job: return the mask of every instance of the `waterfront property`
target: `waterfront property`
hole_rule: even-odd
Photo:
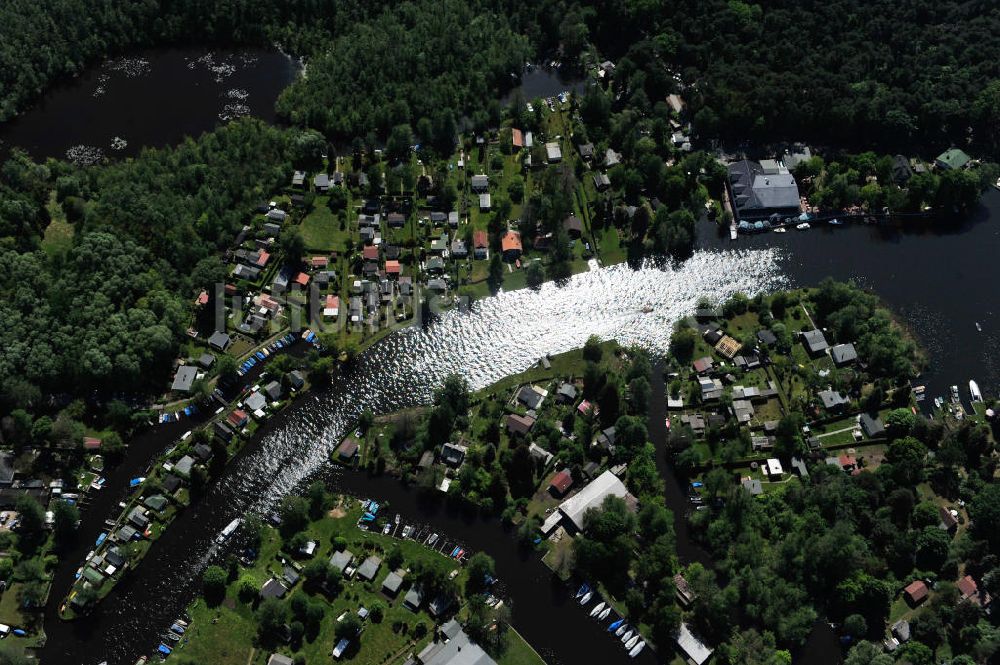
[[[773,160],[766,160],[759,162],[744,160],[728,166],[729,176],[728,181],[732,204],[736,221],[751,221],[767,219],[774,215],[784,218],[797,216],[800,211],[799,191],[795,179],[783,165]]]
[[[549,534],[559,525],[574,531],[581,531],[584,526],[584,517],[588,510],[600,507],[608,496],[623,498],[634,507],[636,502],[621,481],[609,470],[604,473],[572,496],[559,504],[558,509],[541,525],[541,531],[545,534]]]

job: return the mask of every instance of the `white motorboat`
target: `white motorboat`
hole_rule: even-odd
[[[774,229],[774,233],[786,233],[787,229],[784,227],[779,227]]]
[[[623,644],[625,643],[633,637],[634,631],[630,629],[630,630],[626,631],[624,635],[620,638]]]
[[[581,606],[585,605],[589,602],[592,597],[593,593],[588,591],[582,596],[580,600],[580,604]]]
[[[976,381],[971,379],[969,382],[969,386],[971,398],[973,402],[983,402],[983,397],[981,392]]]
[[[607,607],[599,614],[597,618],[602,621],[606,619],[609,615],[611,611],[611,606]]]
[[[606,603],[603,601],[594,606],[594,607],[591,611],[589,616],[593,617],[597,616],[605,607]]]
[[[636,633],[625,645],[625,649],[631,650],[638,642],[640,640],[640,636]]]
[[[217,538],[216,541],[221,544],[228,540],[235,532],[242,522],[242,518],[236,518],[229,523],[222,531]]]
[[[622,636],[629,627],[627,623],[623,623],[615,632],[615,636],[618,637]]]
[[[644,648],[646,643],[644,641],[640,641],[638,644],[633,647],[629,653],[629,657],[633,658],[637,656]]]
[[[804,222],[799,224],[795,227],[799,230],[807,230],[811,228],[810,224],[808,222]]]

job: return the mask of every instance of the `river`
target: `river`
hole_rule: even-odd
[[[469,312],[448,312],[426,327],[405,329],[368,350],[328,391],[308,395],[267,426],[233,463],[205,499],[183,513],[154,547],[146,559],[87,620],[67,624],[59,622],[51,608],[45,625],[50,639],[42,656],[46,664],[73,663],[85,649],[113,663],[129,663],[155,646],[156,637],[197,593],[199,573],[215,553],[213,538],[232,517],[266,508],[319,473],[337,490],[389,500],[408,520],[433,524],[435,530],[494,557],[514,605],[514,625],[553,664],[585,661],[595,654],[603,654],[607,663],[625,659],[622,650],[604,635],[575,607],[568,607],[562,585],[551,585],[537,555],[524,554],[494,520],[486,523],[420,500],[394,480],[332,469],[328,463],[330,453],[364,407],[382,413],[424,401],[449,372],[462,372],[477,389],[530,366],[542,355],[579,348],[591,333],[644,346],[659,354],[667,349],[672,322],[694,307],[702,293],[722,299],[738,291],[754,292],[766,285],[778,287],[788,284],[776,271],[776,250],[703,251],[679,266],[667,265],[636,270],[621,265],[575,276],[564,284],[507,293],[475,303]],[[640,309],[649,302],[657,308],[645,315]],[[98,534],[83,534],[85,543]]]
[[[682,265],[649,266],[637,271],[618,265],[574,276],[564,284],[501,294],[474,304],[469,312],[452,311],[425,327],[402,330],[370,349],[327,391],[306,396],[268,427],[234,462],[204,500],[181,515],[139,568],[85,621],[64,625],[50,615],[46,625],[50,640],[43,654],[45,664],[78,663],[78,653],[89,652],[115,663],[129,663],[155,646],[156,636],[196,594],[198,574],[215,553],[211,539],[232,517],[274,505],[281,497],[321,473],[335,489],[390,500],[406,519],[432,524],[436,530],[494,556],[514,603],[514,625],[552,664],[580,662],[600,653],[610,662],[622,662],[623,654],[567,601],[559,585],[539,584],[549,578],[535,556],[525,556],[495,522],[488,524],[418,498],[394,480],[332,469],[327,462],[331,450],[364,407],[380,413],[425,401],[447,373],[460,370],[476,388],[528,367],[543,355],[579,347],[591,333],[642,346],[659,355],[666,351],[672,323],[692,309],[702,295],[721,300],[740,290],[748,294],[815,283],[827,275],[855,279],[880,294],[905,317],[928,351],[932,369],[925,378],[932,390],[976,376],[987,393],[997,391],[996,365],[988,360],[994,332],[1000,324],[988,303],[998,246],[998,229],[990,220],[1000,219],[1000,196],[991,191],[982,210],[967,223],[946,233],[893,232],[863,226],[746,238],[734,243],[716,239],[710,228],[703,229],[702,247]],[[817,648],[803,650],[798,663],[831,662],[829,631],[817,631]],[[648,315],[640,311],[647,302],[655,307]],[[977,319],[985,328],[982,334],[974,330]],[[96,533],[82,534],[89,543]]]
[[[461,372],[476,389],[529,367],[542,355],[577,348],[592,334],[646,347],[656,356],[666,353],[672,323],[692,310],[702,295],[721,300],[738,291],[750,294],[815,283],[827,275],[854,279],[879,294],[902,315],[928,350],[931,369],[924,378],[932,395],[943,394],[948,385],[977,377],[984,392],[996,394],[1000,379],[992,354],[1000,321],[989,303],[999,246],[1000,195],[991,191],[983,207],[970,221],[948,231],[920,232],[853,227],[744,238],[732,244],[706,225],[696,254],[681,265],[614,266],[575,276],[562,284],[504,294],[474,304],[469,312],[451,311],[425,327],[401,330],[366,352],[328,390],[307,395],[266,426],[229,467],[203,500],[183,513],[145,559],[85,621],[60,623],[54,609],[81,557],[70,558],[59,570],[44,624],[50,640],[40,656],[46,665],[98,662],[131,665],[139,655],[154,650],[158,636],[197,593],[200,573],[217,552],[212,539],[232,517],[266,509],[313,477],[322,477],[336,490],[386,499],[409,521],[430,524],[437,531],[492,556],[514,606],[514,624],[550,663],[624,662],[624,654],[566,596],[533,554],[522,551],[494,520],[486,522],[436,501],[424,499],[394,480],[334,469],[328,463],[329,453],[364,408],[385,412],[425,401],[448,372]],[[161,145],[215,126],[237,84],[239,70],[221,82],[209,63],[205,81],[195,86],[198,111],[189,117],[183,70],[198,79],[204,52],[168,50],[147,55],[150,71],[176,72],[179,88],[161,98],[156,76],[109,78],[93,71],[56,89],[35,110],[0,130],[7,142],[25,146],[36,156],[61,156],[75,144],[107,148],[115,135],[129,141],[122,155],[143,145]],[[180,426],[143,436],[83,524],[82,543],[94,542],[105,512],[124,492],[124,481],[181,431]],[[63,132],[59,121],[71,115],[72,98],[83,105],[103,85],[101,109],[90,125]],[[818,630],[796,661],[806,663],[837,662],[828,631]],[[249,85],[250,109],[269,120],[271,92]],[[287,58],[284,65],[268,64],[265,79],[275,75],[273,97],[295,72]],[[679,521],[678,542],[683,557],[699,557]],[[668,482],[670,507],[683,509],[682,488]],[[648,303],[655,309],[647,315],[640,311]],[[273,56],[258,55],[258,64]],[[128,108],[137,97],[143,104]]]

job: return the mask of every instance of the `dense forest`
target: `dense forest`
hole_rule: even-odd
[[[912,150],[915,144],[934,150],[970,139],[974,148],[996,152],[1000,145],[1000,62],[983,54],[996,50],[1000,36],[1000,17],[990,1],[922,0],[911,2],[839,0],[784,0],[762,4],[733,0],[687,0],[673,3],[599,3],[585,14],[589,36],[604,53],[627,60],[635,85],[641,85],[651,100],[660,98],[672,84],[668,73],[678,76],[691,103],[697,129],[704,138],[716,136],[740,142],[798,139],[866,148],[877,146],[894,150]]]
[[[296,124],[317,128],[333,138],[350,139],[372,131],[384,137],[396,124],[413,123],[423,142],[452,145],[461,114],[479,115],[492,105],[493,127],[500,118],[497,91],[510,86],[532,53],[527,39],[514,33],[501,17],[462,0],[449,0],[431,3],[405,3],[393,10],[387,9],[370,22],[353,24],[308,63],[307,74],[287,89],[278,102],[278,110]],[[487,127],[486,116],[478,123]]]
[[[0,207],[0,224],[7,234],[0,248],[0,292],[10,295],[0,302],[0,318],[4,323],[4,353],[0,355],[0,372],[5,378],[0,396],[4,410],[40,406],[42,393],[80,393],[99,387],[107,391],[137,391],[162,384],[189,319],[189,304],[196,287],[205,288],[225,277],[219,252],[240,229],[251,207],[286,178],[294,156],[307,155],[315,146],[314,135],[275,129],[254,121],[243,121],[170,149],[145,151],[137,159],[87,171],[52,162],[54,173],[16,153],[0,172],[5,199]],[[50,216],[47,189],[55,182],[56,210],[76,226],[76,239],[64,254],[49,255],[39,247],[41,233]]]
[[[127,48],[182,41],[279,44],[296,53],[314,57],[316,82],[297,85],[281,104],[288,116],[336,133],[388,128],[401,121],[434,120],[435,112],[485,111],[489,91],[504,87],[504,80],[529,53],[559,49],[569,63],[593,46],[616,61],[630,103],[638,93],[654,102],[670,92],[683,92],[689,100],[700,136],[745,141],[804,139],[840,145],[892,150],[971,143],[974,149],[996,153],[1000,146],[1000,64],[990,54],[1000,45],[1000,18],[990,1],[919,0],[901,5],[891,0],[778,1],[762,5],[736,0],[689,0],[673,3],[547,1],[528,5],[510,0],[457,3],[401,2],[378,8],[364,3],[315,0],[310,2],[153,0],[144,2],[53,0],[42,4],[18,0],[5,3],[0,33],[0,121],[24,109],[54,78],[77,73],[90,61]],[[403,101],[380,111],[379,101],[390,97]]]

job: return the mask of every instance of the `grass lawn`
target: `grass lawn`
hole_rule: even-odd
[[[21,607],[18,598],[20,590],[22,586],[20,583],[12,583],[0,596],[0,622],[12,626],[23,627],[25,623],[25,618],[21,611]]]
[[[64,254],[71,248],[74,234],[74,226],[62,219],[54,218],[46,228],[42,242],[42,249],[50,256],[55,256]]]
[[[41,646],[45,639],[41,624],[41,614],[25,613],[22,608],[18,598],[23,584],[13,583],[5,590],[0,598],[0,622],[12,627],[25,629],[28,634],[24,637],[11,636],[5,641],[7,646],[13,651],[20,649],[31,649]]]
[[[475,393],[473,401],[478,402],[489,396],[499,396],[505,401],[511,396],[511,392],[515,386],[531,383],[542,383],[555,377],[576,376],[581,376],[586,363],[583,359],[583,349],[575,349],[549,358],[551,366],[549,370],[537,365],[519,374],[506,377],[479,392]],[[613,342],[603,342],[602,347],[604,352],[602,362],[607,363],[610,371],[616,371],[621,369],[619,362],[614,356],[614,350],[617,345]]]
[[[573,556],[572,539],[568,537],[564,537],[561,541],[550,546],[549,550],[542,558],[542,562],[564,581],[569,579],[571,575]]]
[[[606,266],[625,262],[627,256],[627,252],[626,248],[622,246],[617,229],[613,226],[608,226],[597,232],[598,251],[602,264]]]
[[[511,628],[508,633],[507,644],[507,649],[498,660],[498,665],[544,665],[544,661],[539,655],[515,630]]]
[[[316,204],[303,220],[300,228],[306,248],[310,250],[328,252],[337,250],[343,251],[347,240],[350,236],[350,225],[345,223],[343,231],[341,228],[341,219],[327,207],[327,197],[316,197]]]
[[[844,445],[855,443],[853,431],[844,431],[842,432],[831,433],[830,435],[820,437],[820,441],[824,447]]]
[[[181,655],[182,659],[197,663],[210,662],[220,665],[245,665],[250,662],[249,658],[256,633],[256,624],[250,608],[237,602],[232,609],[207,607],[203,601],[198,601],[189,611],[192,621],[184,639],[177,648],[176,655]]]
[[[760,327],[759,319],[756,313],[748,312],[738,315],[727,321],[724,326],[728,334],[734,337],[738,340],[755,333]]]

